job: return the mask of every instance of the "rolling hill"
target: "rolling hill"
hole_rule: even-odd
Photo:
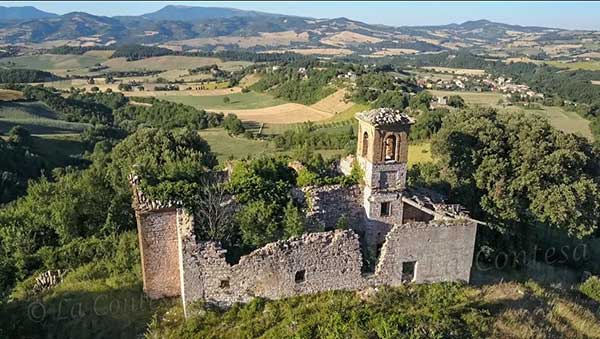
[[[177,6],[169,5],[157,11],[138,16],[103,17],[80,12],[6,23],[0,25],[0,44],[25,44],[34,47],[53,45],[100,46],[114,44],[137,43],[159,45],[177,50],[198,49],[206,50],[243,48],[258,51],[277,51],[292,47],[310,50],[312,54],[334,54],[330,50],[349,50],[356,54],[392,55],[449,50],[469,49],[499,56],[546,55],[553,57],[566,57],[600,52],[600,35],[592,31],[572,31],[563,29],[512,25],[483,20],[468,21],[463,23],[435,26],[405,26],[397,27],[368,24],[347,18],[319,19],[226,8]]]

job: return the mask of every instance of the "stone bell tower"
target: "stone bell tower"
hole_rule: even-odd
[[[372,229],[379,238],[387,232],[390,225],[402,223],[403,207],[402,196],[406,183],[408,148],[408,138],[410,127],[414,122],[409,116],[399,111],[387,108],[381,108],[357,113],[356,117],[359,122],[358,129],[357,159],[364,172],[363,204],[367,218],[372,223],[371,228],[381,228],[381,230]]]

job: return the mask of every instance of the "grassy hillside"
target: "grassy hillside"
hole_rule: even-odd
[[[369,338],[561,338],[600,338],[600,317],[595,314],[598,304],[573,292],[558,291],[530,282],[526,283],[508,283],[479,287],[450,284],[411,285],[358,292],[330,292],[275,301],[257,299],[248,304],[235,306],[226,312],[200,305],[196,307],[197,315],[184,323],[180,306],[175,306],[166,314],[151,324],[147,337],[152,338]]]
[[[6,133],[13,127],[19,125],[28,129],[33,134],[46,134],[77,133],[83,131],[89,124],[78,123],[56,120],[56,114],[43,104],[38,102],[4,102],[0,104],[0,133]]]

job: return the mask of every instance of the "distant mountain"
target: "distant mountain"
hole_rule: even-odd
[[[207,19],[211,19],[239,17],[280,16],[275,14],[265,13],[228,8],[210,7],[180,6],[178,5],[168,5],[158,11],[142,15],[142,17],[154,20],[171,20],[194,22]]]
[[[14,21],[29,20],[45,18],[55,17],[58,15],[51,13],[45,12],[31,6],[15,7],[8,7],[0,6],[0,21]]]
[[[345,18],[320,19],[250,11],[228,8],[179,6],[169,5],[157,11],[138,16],[119,16],[111,17],[97,16],[82,12],[74,12],[59,16],[39,11],[32,7],[23,7],[29,14],[15,15],[17,8],[0,7],[0,18],[24,18],[28,15],[39,15],[39,18],[0,21],[0,44],[24,44],[54,41],[63,44],[65,40],[72,45],[145,44],[160,45],[179,50],[250,49],[256,51],[265,51],[301,48],[333,51],[337,49],[361,55],[373,55],[377,56],[420,53],[431,53],[447,50],[468,49],[475,53],[490,54],[497,56],[538,56],[550,53],[552,57],[569,57],[575,55],[596,55],[600,50],[600,36],[594,32],[513,25],[483,20],[478,20],[435,26],[392,26],[369,24]],[[580,44],[589,40],[590,44]],[[552,49],[551,45],[561,45]]]

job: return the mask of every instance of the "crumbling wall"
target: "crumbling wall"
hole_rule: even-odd
[[[342,215],[346,216],[349,225],[362,226],[365,213],[362,204],[362,196],[360,188],[357,184],[348,188],[341,185],[328,185],[316,187],[316,186],[304,188],[308,207],[306,216],[310,228],[315,229],[322,227],[326,229],[331,229],[335,227],[338,220]]]
[[[419,283],[447,281],[469,281],[474,249],[477,225],[471,221],[458,219],[456,220],[432,221],[428,223],[414,222],[394,226],[391,231],[387,234],[376,269],[375,274],[379,282],[394,285],[412,281]],[[410,278],[406,282],[406,277],[402,277],[403,263],[415,262],[414,279]]]
[[[283,241],[268,244],[241,258],[238,264],[231,266],[225,261],[225,251],[215,242],[202,242],[198,244],[199,252],[184,253],[184,257],[197,258],[198,262],[197,271],[185,276],[183,283],[186,291],[203,291],[192,296],[186,295],[184,302],[190,302],[202,298],[209,302],[224,305],[230,305],[236,302],[246,302],[255,297],[275,299],[330,290],[349,289],[357,289],[366,286],[366,282],[361,275],[362,258],[357,235],[351,231],[336,230],[331,232],[310,233]]]
[[[178,244],[177,217],[177,210],[173,208],[150,211],[136,211],[142,266],[144,291],[151,298],[159,298],[180,295],[179,249]]]

